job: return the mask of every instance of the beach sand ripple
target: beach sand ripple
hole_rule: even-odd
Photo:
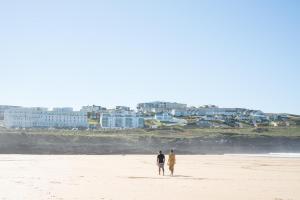
[[[61,200],[67,199],[116,200],[136,200],[170,199],[197,200],[201,199],[210,200],[286,200],[300,200],[300,158],[291,158],[259,156],[229,155],[207,156],[209,155],[177,156],[177,164],[175,168],[175,174],[172,178],[167,170],[166,176],[158,176],[155,156],[132,155],[126,156],[111,155],[95,156],[76,155],[72,156],[42,155],[0,155],[0,199],[38,200],[42,199]]]

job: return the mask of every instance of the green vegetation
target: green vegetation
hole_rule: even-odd
[[[157,129],[116,130],[112,131],[96,130],[57,130],[35,129],[24,130],[0,129],[0,149],[1,153],[12,154],[153,154],[159,149],[167,150],[173,148],[177,149],[177,152],[181,154],[203,154],[238,153],[254,153],[277,152],[300,152],[300,126],[280,127],[244,128],[202,128],[173,126],[171,127],[161,127]]]
[[[284,137],[300,137],[300,126],[280,127],[275,127],[255,128],[251,127],[237,128],[189,128],[178,126],[171,127],[161,127],[157,129],[145,129],[123,130],[111,130],[107,131],[103,130],[80,130],[76,131],[72,130],[51,130],[39,129],[19,130],[15,130],[1,129],[0,133],[11,133],[29,135],[44,135],[79,136],[96,137],[123,138],[128,138],[151,137],[176,138],[197,138],[201,137],[206,138],[212,138],[222,136],[248,136],[252,137],[261,136]]]
[[[293,124],[298,125],[300,125],[300,116],[296,115],[290,115],[289,117],[289,121]]]

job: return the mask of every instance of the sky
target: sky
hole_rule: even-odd
[[[78,109],[82,106],[94,104],[109,107],[120,105],[135,107],[137,103],[157,100],[186,103],[190,106],[213,104],[223,107],[238,107],[263,110],[265,112],[275,112],[300,114],[300,1],[294,0],[194,0],[142,0],[87,0],[83,1],[73,0],[53,0],[49,1],[29,0],[0,0],[0,105],[7,105],[57,107],[70,106]]]

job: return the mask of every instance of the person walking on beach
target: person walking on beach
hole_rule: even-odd
[[[174,167],[176,163],[176,160],[174,150],[171,150],[169,155],[168,162],[169,169],[171,173],[171,176],[173,176],[174,172]]]
[[[161,152],[163,151],[159,151],[159,153],[157,157],[157,164],[159,168],[159,176],[161,173],[161,169],[163,173],[163,177],[164,175],[164,169],[165,159],[165,155]]]

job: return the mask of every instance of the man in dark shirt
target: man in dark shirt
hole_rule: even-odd
[[[159,151],[159,155],[157,157],[157,164],[159,168],[159,175],[161,174],[161,170],[162,168],[163,175],[164,177],[164,169],[165,159],[165,155],[161,153],[163,152],[161,151]]]

